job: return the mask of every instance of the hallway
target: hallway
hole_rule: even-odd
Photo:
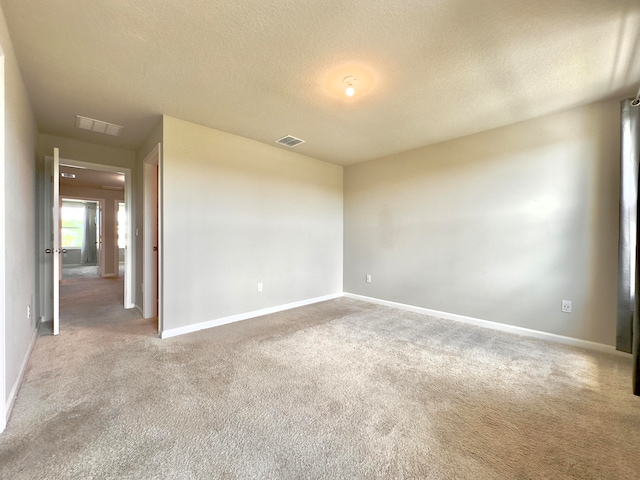
[[[113,322],[128,321],[139,316],[139,312],[134,309],[128,310],[123,310],[124,288],[124,272],[120,267],[120,276],[116,278],[102,278],[97,276],[97,266],[82,266],[80,267],[62,267],[63,277],[60,283],[60,324],[61,332],[66,328],[72,326],[82,327]]]
[[[60,283],[60,326],[61,334],[70,329],[93,328],[97,326],[105,326],[127,322],[140,317],[139,311],[133,309],[125,310],[123,306],[124,290],[124,274],[122,266],[120,270],[120,276],[116,278],[101,278],[96,275],[96,266],[80,267],[63,268],[63,278]],[[50,328],[49,323],[44,328]]]
[[[74,459],[72,454],[67,460],[60,459],[56,467],[44,467],[60,452],[75,452],[103,428],[94,429],[87,438],[82,431],[92,428],[106,402],[118,400],[112,396],[118,389],[117,370],[127,370],[127,356],[121,354],[121,349],[137,344],[134,350],[145,348],[139,343],[158,342],[155,320],[143,320],[136,309],[123,309],[123,278],[101,278],[86,272],[63,279],[60,285],[61,298],[60,335],[55,337],[51,333],[51,322],[41,325],[38,335],[13,412],[3,437],[0,459],[7,472],[0,473],[0,478],[10,478],[4,475],[12,470],[11,478],[36,478],[39,472],[48,471],[56,477],[73,477]],[[21,475],[15,475],[26,466],[31,473],[23,471]],[[121,389],[124,395],[127,388]]]

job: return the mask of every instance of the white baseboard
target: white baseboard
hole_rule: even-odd
[[[110,273],[108,274],[102,274],[101,277],[104,278],[116,278],[119,276],[115,273]]]
[[[230,316],[186,326],[161,331],[160,338],[164,339],[180,335],[186,334],[235,322],[283,311],[308,305],[338,298],[342,297],[343,293],[338,293],[282,305]]]
[[[613,346],[535,330],[496,322],[439,311],[375,298],[344,292],[344,297],[396,308],[429,315],[444,319],[451,320],[463,323],[521,335],[545,340],[553,342],[607,353],[619,356],[630,357],[630,354],[616,350]]]
[[[23,380],[27,365],[37,338],[38,330],[37,326],[34,330],[29,346],[20,368],[19,373],[10,391],[7,399],[5,415],[5,426],[8,421],[17,397],[18,392]]]

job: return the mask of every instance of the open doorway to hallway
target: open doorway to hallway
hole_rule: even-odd
[[[133,253],[130,248],[132,182],[130,169],[60,158],[59,174],[51,168],[53,157],[45,157],[45,178],[51,178],[53,185],[58,184],[60,201],[51,201],[54,197],[45,190],[54,188],[45,184],[43,212],[51,212],[52,205],[60,205],[60,210],[72,212],[66,222],[53,222],[43,213],[44,227],[42,238],[45,244],[42,250],[48,253],[46,242],[57,231],[64,238],[55,262],[61,266],[62,275],[51,275],[53,260],[52,256],[46,257],[43,263],[41,292],[49,292],[73,278],[118,279],[120,284],[119,309],[133,308],[133,294],[131,290],[133,271]],[[44,303],[42,321],[46,322],[52,319],[57,311],[55,296],[44,295],[40,298]],[[118,215],[126,219],[118,221]],[[80,279],[78,288],[83,287]],[[61,319],[64,328],[64,314]]]
[[[125,172],[102,171],[63,163],[60,168],[60,234],[61,244],[60,315],[61,325],[66,326],[91,317],[93,309],[115,313],[124,309],[125,254],[127,246],[127,210],[125,200]]]

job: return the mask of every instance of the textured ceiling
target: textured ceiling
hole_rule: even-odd
[[[0,0],[41,132],[131,149],[139,147],[162,113],[268,143],[289,134],[307,141],[293,151],[345,165],[427,145],[603,99],[635,95],[640,83],[640,0],[372,0],[183,0]],[[122,137],[114,138],[75,129],[76,114],[124,125]],[[342,79],[349,74],[360,78],[352,100],[342,94]]]
[[[115,172],[94,170],[60,165],[60,173],[73,174],[75,178],[60,177],[60,184],[77,187],[100,188],[104,186],[111,187],[118,187],[124,190],[125,180],[124,174]]]

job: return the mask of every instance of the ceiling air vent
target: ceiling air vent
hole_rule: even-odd
[[[88,130],[99,133],[107,134],[108,135],[118,136],[122,133],[123,126],[118,125],[90,118],[77,115],[76,120],[76,124],[77,128]]]
[[[289,147],[294,147],[300,144],[305,142],[304,140],[288,135],[276,140],[276,143]]]

